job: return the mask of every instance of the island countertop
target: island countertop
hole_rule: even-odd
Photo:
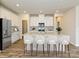
[[[57,32],[28,32],[28,34],[41,34],[41,35],[45,34],[49,34],[50,36],[50,34],[55,35],[57,35]]]

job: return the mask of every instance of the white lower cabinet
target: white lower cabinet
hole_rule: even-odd
[[[13,32],[12,35],[11,39],[11,43],[14,43],[20,39],[20,32]]]

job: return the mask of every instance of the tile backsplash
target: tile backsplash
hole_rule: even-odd
[[[54,26],[46,26],[42,28],[40,28],[41,29],[45,31],[45,32],[50,31],[54,31]],[[30,31],[39,31],[39,26],[38,28],[38,26],[30,26]]]

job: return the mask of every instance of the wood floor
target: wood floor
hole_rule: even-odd
[[[13,44],[8,48],[4,50],[0,53],[0,58],[68,58],[68,54],[66,53],[64,53],[62,57],[61,52],[57,57],[55,53],[56,52],[51,52],[49,56],[48,55],[46,51],[44,56],[43,53],[41,51],[37,53],[39,54],[36,56],[36,51],[33,52],[33,56],[30,55],[30,51],[27,51],[26,56],[24,53],[24,46],[22,38],[21,40],[20,40],[17,42]],[[79,58],[79,47],[75,47],[71,45],[70,48],[71,48],[70,53],[71,58]]]

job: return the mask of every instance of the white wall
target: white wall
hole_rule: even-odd
[[[22,31],[21,32],[22,25],[21,24],[21,20],[18,14],[16,14],[11,11],[7,9],[2,6],[0,8],[0,15],[1,13],[0,18],[5,18],[11,20],[12,24],[12,26],[18,26],[21,33]]]
[[[18,22],[19,20],[19,16],[15,14],[7,9],[3,7],[1,7],[1,17],[0,15],[1,18],[5,18],[11,20],[12,21],[12,25],[15,26],[19,26]]]
[[[76,6],[76,46],[79,46],[79,6]]]
[[[0,17],[1,15],[1,4],[0,6]]]
[[[76,23],[76,10],[77,9],[73,8],[64,13],[64,16],[63,19],[64,17],[63,22],[63,33],[66,34],[70,35],[71,39],[71,43],[75,45],[76,43],[76,31],[75,33],[76,29],[75,23],[76,25],[75,21]]]
[[[63,28],[63,33],[68,34],[71,36],[71,43],[75,45],[75,46],[79,46],[79,5],[75,7],[64,13]]]

